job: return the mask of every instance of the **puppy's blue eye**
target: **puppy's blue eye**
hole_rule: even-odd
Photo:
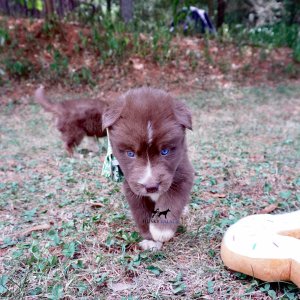
[[[132,151],[127,151],[127,156],[131,158],[135,157],[135,153]]]
[[[165,156],[169,154],[170,150],[168,149],[162,149],[160,153],[161,153],[161,155]]]

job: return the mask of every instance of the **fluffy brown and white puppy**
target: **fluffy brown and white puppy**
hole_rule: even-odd
[[[125,176],[124,191],[135,221],[144,240],[140,244],[143,249],[161,249],[162,243],[171,239],[174,235],[179,224],[180,217],[184,208],[188,203],[191,189],[193,184],[194,172],[188,158],[185,134],[185,128],[192,129],[191,113],[184,104],[174,99],[167,93],[161,90],[149,88],[139,88],[128,91],[107,109],[103,116],[103,129],[108,127],[113,151]]]
[[[53,103],[45,97],[43,85],[35,91],[35,99],[45,110],[54,114],[57,119],[56,124],[57,129],[61,132],[63,140],[65,144],[65,148],[69,155],[72,156],[74,147],[79,145],[84,137],[84,136],[100,138],[101,137],[106,136],[106,130],[102,130],[102,115],[107,105],[105,102],[99,100],[89,99],[81,99],[64,101],[59,103]]]

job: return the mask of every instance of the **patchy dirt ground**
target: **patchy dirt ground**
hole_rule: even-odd
[[[226,269],[220,259],[220,243],[227,227],[245,215],[263,212],[277,213],[300,209],[300,112],[299,65],[293,61],[290,48],[272,49],[234,44],[230,40],[204,39],[176,36],[170,42],[166,51],[160,43],[155,50],[150,36],[140,34],[135,45],[129,42],[121,59],[103,64],[98,48],[86,47],[95,43],[91,29],[74,24],[66,24],[50,29],[43,23],[9,19],[6,23],[9,27],[10,38],[4,52],[1,48],[0,70],[12,62],[30,63],[29,73],[23,78],[7,73],[0,80],[0,233],[0,297],[4,299],[299,299],[299,289],[290,283],[269,284]],[[98,97],[110,102],[120,93],[132,87],[147,85],[163,88],[184,99],[193,111],[194,131],[188,133],[189,151],[197,174],[191,198],[189,217],[184,218],[175,238],[157,253],[141,252],[137,246],[139,239],[119,184],[111,183],[100,176],[106,145],[106,139],[99,141],[99,152],[91,156],[84,145],[77,150],[83,158],[67,158],[58,134],[49,115],[33,102],[32,93],[40,82],[46,86],[49,97],[56,101],[81,97]]]
[[[269,47],[257,47],[237,42],[233,43],[232,37],[225,38],[221,36],[217,38],[208,39],[193,37],[174,36],[171,40],[161,35],[157,44],[153,41],[153,37],[143,34],[134,37],[128,34],[123,37],[121,32],[120,37],[104,36],[100,28],[96,35],[94,28],[74,23],[60,23],[48,24],[41,20],[35,21],[24,19],[6,19],[0,16],[0,24],[8,30],[9,37],[4,47],[0,48],[1,57],[0,62],[1,75],[0,80],[2,84],[0,96],[0,103],[19,102],[26,95],[32,95],[33,90],[42,82],[47,89],[55,94],[84,94],[105,99],[109,101],[118,94],[130,88],[145,85],[149,85],[163,88],[179,94],[191,92],[198,90],[211,90],[217,87],[226,88],[239,86],[264,85],[273,86],[293,81],[299,84],[300,72],[300,65],[293,61],[291,50],[287,48],[273,49]],[[115,52],[111,53],[104,45],[109,40],[116,47]]]
[[[299,289],[291,283],[279,283],[269,284],[226,269],[220,258],[220,244],[224,233],[228,226],[244,216],[260,212],[264,209],[268,212],[277,213],[300,209],[300,143],[300,92],[299,85],[281,85],[276,87],[217,88],[212,91],[188,93],[183,97],[193,112],[193,131],[188,133],[189,153],[197,174],[191,197],[189,217],[184,218],[175,238],[164,246],[162,251],[154,253],[140,251],[137,246],[139,239],[120,185],[106,180],[100,174],[106,147],[106,139],[99,141],[99,152],[95,155],[89,155],[83,146],[76,151],[83,154],[82,158],[69,158],[65,155],[61,141],[49,115],[33,102],[29,95],[18,96],[19,102],[9,102],[1,106],[0,125],[0,275],[0,299],[299,299]],[[51,91],[51,96],[59,101],[72,97],[75,93],[64,93]]]

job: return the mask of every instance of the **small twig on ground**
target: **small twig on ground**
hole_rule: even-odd
[[[51,228],[50,224],[40,224],[42,225],[37,225],[23,231],[19,232],[16,233],[9,236],[6,237],[8,238],[15,238],[19,237],[26,236],[35,231],[40,231],[47,230]],[[0,239],[0,243],[3,243],[3,241],[4,240]]]

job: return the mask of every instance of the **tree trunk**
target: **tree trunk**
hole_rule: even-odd
[[[215,18],[214,17],[214,2],[213,0],[209,0],[207,1],[208,9],[208,14],[211,19]]]
[[[64,9],[63,4],[64,6],[63,0],[59,0],[58,3],[58,13],[61,18],[64,16]]]
[[[76,7],[76,5],[75,0],[69,0],[68,3],[68,7],[70,11],[73,11]]]
[[[8,2],[8,0],[1,0],[0,3],[0,11],[5,14],[10,15],[10,8]]]
[[[224,0],[218,0],[217,13],[217,28],[218,28],[222,26],[224,22],[226,6],[226,1]]]
[[[110,14],[111,12],[111,0],[106,0],[107,9],[107,13]]]
[[[120,5],[121,15],[124,22],[127,23],[132,20],[133,16],[133,0],[120,0]]]
[[[45,0],[46,16],[49,20],[53,15],[54,13],[54,9],[53,0]]]

